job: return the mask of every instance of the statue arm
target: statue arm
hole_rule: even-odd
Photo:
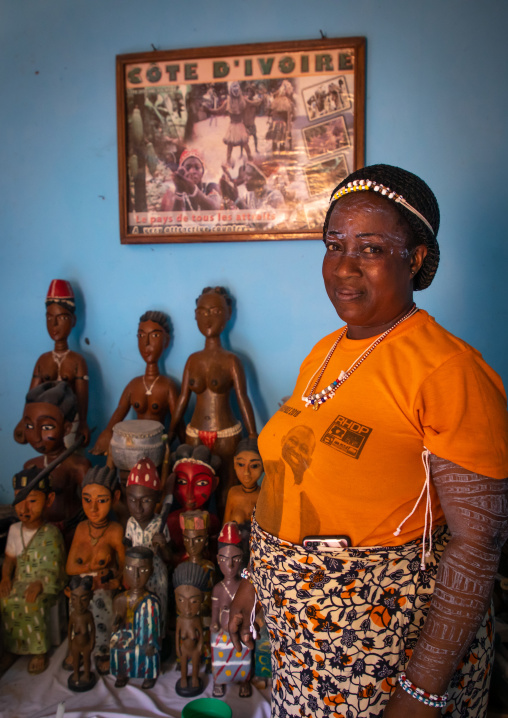
[[[12,589],[12,581],[15,571],[17,562],[16,557],[5,554],[5,555],[2,567],[2,578],[0,584],[0,598],[6,598],[10,593]]]
[[[85,359],[80,355],[78,355],[76,378],[75,379],[75,390],[77,401],[79,423],[76,434],[85,436],[85,447],[90,443],[90,431],[87,422],[87,418],[89,394],[89,389],[88,368]]]
[[[244,424],[250,438],[256,438],[257,434],[253,409],[247,394],[247,388],[244,370],[241,362],[238,357],[234,356],[232,370],[234,386],[240,410]]]
[[[128,412],[131,406],[131,386],[132,382],[130,382],[124,390],[121,397],[118,405],[106,427],[99,436],[94,446],[90,451],[90,453],[96,455],[108,453],[109,447],[113,432],[113,427],[124,419]]]
[[[176,427],[179,425],[182,420],[190,398],[191,392],[189,385],[189,359],[185,366],[182,381],[182,386],[180,394],[177,401],[174,413],[172,414],[169,432],[168,443],[174,435]]]
[[[474,473],[451,462],[432,455],[431,460],[432,477],[452,536],[444,551],[439,567],[429,612],[406,671],[409,680],[426,691],[441,694],[445,692],[455,671],[483,620],[490,604],[493,584],[503,545],[508,537],[508,480],[494,479]],[[397,718],[407,715],[409,710],[416,716],[413,709],[419,704],[398,686],[386,707],[384,717]]]

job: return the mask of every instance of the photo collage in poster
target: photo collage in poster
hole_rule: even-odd
[[[165,236],[164,241],[172,241],[171,235],[193,234],[206,242],[206,234],[230,236],[239,234],[317,231],[321,227],[331,191],[354,167],[355,124],[354,119],[354,49],[340,48],[333,51],[280,53],[238,57],[207,58],[169,62],[132,62],[124,66],[125,98],[127,197],[127,232],[131,235],[144,235],[145,242],[156,236]]]

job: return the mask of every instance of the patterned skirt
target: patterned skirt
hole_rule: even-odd
[[[263,609],[271,641],[273,681],[272,696],[272,717],[381,718],[386,703],[396,684],[397,675],[407,666],[428,612],[440,559],[449,537],[446,526],[434,530],[432,555],[428,557],[425,572],[420,569],[421,539],[396,547],[353,548],[316,553],[277,538],[261,530],[254,517],[251,536],[251,562],[253,581]],[[449,686],[450,700],[441,715],[454,717],[481,718],[486,715],[493,649],[493,626],[490,609]]]

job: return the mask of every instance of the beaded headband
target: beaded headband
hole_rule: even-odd
[[[403,196],[398,194],[382,184],[367,180],[361,179],[350,182],[332,195],[331,202],[336,200],[345,195],[354,192],[368,190],[372,190],[400,204],[416,216],[425,224],[434,237],[435,232],[426,218],[417,210],[405,200]]]
[[[183,457],[185,458],[178,459],[173,466],[172,472],[174,472],[177,466],[182,463],[197,464],[201,465],[205,467],[211,471],[215,477],[216,473],[210,465],[205,462],[191,457],[187,458]]]

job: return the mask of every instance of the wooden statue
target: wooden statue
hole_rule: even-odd
[[[198,565],[206,572],[208,581],[205,587],[201,609],[201,613],[203,629],[203,647],[202,654],[207,667],[211,666],[210,626],[211,620],[211,600],[212,590],[216,577],[216,567],[213,562],[204,557],[208,545],[209,537],[210,514],[206,511],[195,510],[180,514],[180,522],[186,554],[186,561]]]
[[[45,467],[65,451],[64,437],[71,431],[72,419],[76,410],[76,397],[67,382],[45,382],[30,390],[26,396],[23,421],[26,441],[42,456],[29,459],[25,464],[25,468],[34,466],[40,470]],[[74,452],[52,471],[52,487],[55,494],[54,500],[46,510],[45,519],[54,524],[61,530],[67,547],[69,547],[77,524],[82,513],[79,492],[84,477],[91,465],[89,460]]]
[[[7,655],[5,659],[7,665],[14,660],[13,655],[29,655],[28,672],[34,675],[43,672],[49,664],[48,651],[50,646],[49,629],[49,611],[65,584],[65,549],[60,531],[54,525],[44,522],[43,511],[50,507],[55,497],[49,477],[45,475],[25,498],[14,506],[20,522],[10,525],[7,541],[0,585],[0,605],[4,646]],[[14,476],[13,483],[15,496],[40,472],[34,467],[19,472]]]
[[[160,374],[158,364],[163,352],[169,344],[170,338],[170,331],[168,319],[161,311],[147,311],[140,317],[138,331],[138,349],[147,366],[144,375],[136,377],[128,383],[122,394],[117,408],[114,412],[106,428],[99,436],[91,452],[96,455],[108,453],[109,446],[113,431],[113,427],[124,419],[131,408],[135,411],[137,419],[145,419],[159,422],[164,425],[167,415],[173,415],[178,395],[178,390],[175,382],[169,378]],[[174,423],[175,428],[178,422]]]
[[[234,458],[234,466],[239,485],[231,487],[228,494],[224,518],[225,523],[233,521],[242,526],[251,522],[252,516],[260,491],[259,480],[263,473],[263,464],[258,448],[256,439],[243,439],[236,447]]]
[[[136,546],[126,550],[124,577],[128,589],[114,598],[114,612],[113,632],[110,643],[110,671],[116,678],[115,687],[124,687],[130,678],[143,679],[142,688],[148,689],[154,686],[160,671],[160,654],[161,644],[160,621],[160,604],[156,595],[147,590],[147,584],[152,574],[153,564],[153,553],[148,547]]]
[[[93,576],[73,576],[64,592],[70,601],[71,610],[69,618],[68,633],[69,654],[72,660],[73,672],[68,679],[68,689],[77,692],[82,692],[92,689],[97,681],[95,675],[91,670],[91,656],[95,643],[95,627],[94,618],[88,607],[93,596]],[[83,674],[79,673],[81,661],[83,665]]]
[[[222,480],[219,489],[219,512],[223,512],[229,487],[236,484],[232,461],[235,448],[241,438],[242,426],[233,413],[230,402],[230,392],[234,390],[244,425],[250,437],[257,437],[253,408],[247,394],[245,375],[240,359],[233,353],[224,349],[221,344],[221,335],[231,317],[231,299],[223,287],[206,287],[196,301],[195,315],[199,330],[205,337],[205,349],[191,355],[186,362],[182,383],[182,388],[170,426],[170,437],[182,419],[192,394],[196,394],[196,403],[190,423],[186,429],[186,441],[194,446],[203,443],[220,456],[223,462],[221,473]]]
[[[199,564],[188,562],[178,565],[173,574],[173,584],[175,591],[175,601],[178,614],[176,628],[176,654],[180,663],[181,677],[177,682],[175,688],[178,695],[189,697],[199,695],[203,690],[203,682],[199,675],[203,643],[203,636],[202,621],[200,616],[203,599],[203,594],[208,584],[208,577],[206,572]],[[189,682],[188,667],[189,660],[192,668],[192,675]]]
[[[76,322],[74,293],[69,282],[65,280],[56,279],[51,282],[46,299],[46,321],[48,333],[54,342],[54,350],[41,355],[36,363],[29,389],[31,390],[43,383],[50,381],[65,381],[73,391],[77,398],[76,413],[70,418],[75,424],[72,430],[72,434],[85,436],[85,446],[90,442],[90,431],[87,424],[88,398],[88,389],[89,381],[87,365],[85,359],[78,353],[70,350],[68,346],[68,338]],[[14,438],[19,443],[28,443],[24,431],[24,419],[21,419],[14,431]]]
[[[237,652],[232,643],[228,631],[230,607],[240,583],[240,572],[243,566],[244,558],[240,533],[236,522],[230,522],[225,524],[219,536],[218,551],[217,558],[219,567],[224,577],[212,590],[212,618],[211,629],[212,667],[214,679],[213,697],[223,697],[226,689],[226,684],[234,682],[240,683],[239,697],[247,697],[251,695],[252,689],[249,681],[252,667],[252,652],[243,645],[241,653]]]
[[[160,602],[161,616],[161,636],[165,637],[166,631],[168,588],[168,570],[167,566],[171,557],[169,546],[169,533],[164,516],[155,513],[155,509],[160,499],[161,482],[154,463],[149,459],[143,458],[134,466],[129,475],[126,488],[127,504],[131,515],[126,525],[124,544],[132,546],[143,546],[150,549],[153,553],[153,572],[146,586],[148,590],[156,594]]]
[[[118,498],[117,481],[115,471],[106,467],[93,467],[86,474],[82,487],[83,508],[88,520],[80,522],[77,527],[67,560],[66,571],[70,576],[81,575],[92,575],[94,595],[92,601],[92,612],[94,616],[96,632],[95,661],[97,671],[102,674],[109,671],[109,644],[113,615],[113,593],[120,587],[124,563],[125,549],[123,542],[123,530],[121,525],[108,519],[113,500]],[[71,665],[67,657],[66,664]]]
[[[194,447],[184,444],[179,446],[172,456],[173,466],[168,484],[173,487],[173,495],[177,508],[169,514],[167,523],[172,544],[176,557],[182,557],[184,550],[184,546],[180,521],[180,516],[184,511],[203,510],[208,510],[218,484],[217,470],[220,465],[220,458],[211,454],[207,447],[202,445]],[[216,514],[210,509],[209,526],[209,537],[216,538],[220,528],[220,523]]]

